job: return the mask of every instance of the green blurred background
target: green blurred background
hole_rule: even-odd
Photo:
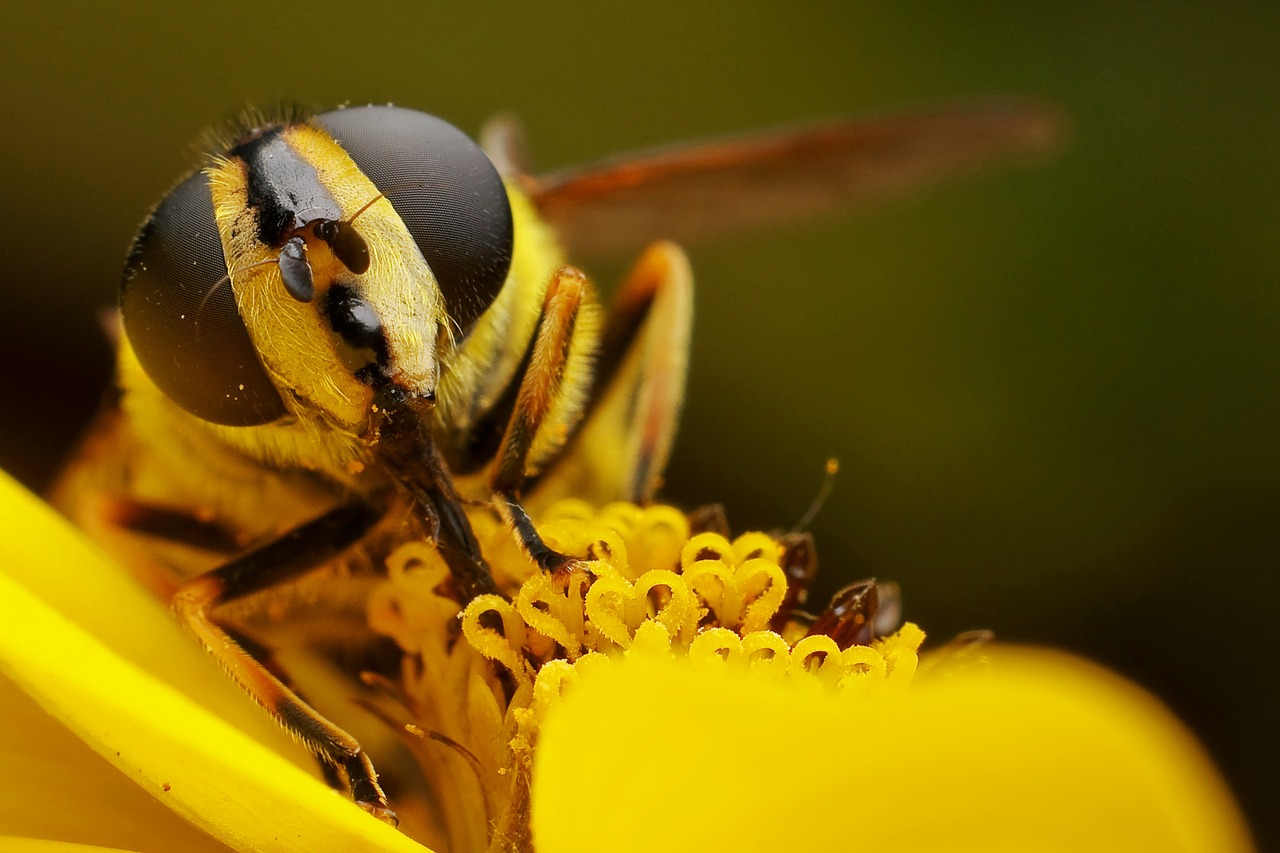
[[[651,143],[978,95],[1022,92],[1063,104],[1076,124],[1070,147],[1043,169],[992,171],[865,214],[767,233],[692,251],[699,286],[690,398],[667,494],[682,505],[723,500],[735,525],[789,526],[813,498],[827,455],[843,462],[836,490],[815,523],[827,590],[859,576],[900,580],[910,615],[939,640],[966,628],[993,627],[1002,638],[1063,646],[1103,661],[1155,690],[1201,735],[1246,805],[1263,846],[1280,845],[1276,679],[1280,490],[1280,252],[1280,5],[1028,4],[1009,1],[887,9],[852,3],[652,3],[625,8],[540,4],[533,15],[477,4],[187,4],[179,11],[139,5],[6,3],[0,13],[5,123],[0,139],[2,267],[0,465],[39,487],[93,409],[111,368],[94,312],[112,302],[125,248],[140,217],[190,161],[187,148],[203,127],[249,102],[394,102],[433,111],[474,132],[488,115],[508,108],[523,117],[538,164],[549,168]]]

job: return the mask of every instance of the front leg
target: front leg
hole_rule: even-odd
[[[559,270],[547,292],[533,349],[497,459],[492,481],[497,510],[534,562],[547,572],[563,569],[573,561],[543,543],[519,498],[527,482],[535,481],[535,501],[541,508],[558,498],[573,496],[605,503],[618,499],[646,503],[657,489],[675,433],[683,393],[692,314],[692,277],[686,255],[674,243],[658,242],[644,253],[614,299],[590,388],[583,384],[579,339],[587,326],[594,335],[594,315],[587,315],[589,284],[579,271],[568,267]],[[553,440],[560,456],[545,466],[545,443]],[[575,431],[576,419],[585,411],[587,420]]]
[[[566,265],[556,271],[546,293],[527,368],[521,379],[515,403],[497,453],[491,477],[495,508],[530,558],[544,571],[559,571],[569,566],[573,559],[554,550],[542,540],[518,499],[526,478],[535,473],[540,462],[563,446],[582,411],[595,332],[595,303],[590,298],[590,284],[582,272]]]
[[[442,558],[448,567],[463,605],[480,595],[498,593],[497,588],[464,509],[463,502],[425,421],[413,411],[403,407],[391,410],[380,435],[380,452],[389,473],[416,508]]]
[[[354,738],[319,714],[246,650],[217,619],[213,612],[222,605],[290,581],[334,558],[364,537],[382,517],[382,512],[364,503],[341,506],[269,543],[184,583],[173,598],[174,613],[244,690],[325,763],[344,770],[356,803],[380,818],[395,823],[395,816],[379,784],[372,763]]]
[[[554,464],[547,466],[529,486],[529,500],[538,510],[558,499],[575,496],[601,505],[619,499],[646,504],[659,487],[676,431],[685,388],[687,358],[692,325],[692,275],[688,259],[678,245],[661,241],[647,248],[616,295],[610,308],[584,420]]]

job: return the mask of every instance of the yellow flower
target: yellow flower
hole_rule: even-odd
[[[459,849],[528,842],[529,823],[538,850],[1037,849],[1247,850],[1248,833],[1218,774],[1186,731],[1147,694],[1090,664],[1052,653],[996,648],[986,665],[961,667],[915,654],[924,635],[911,625],[869,646],[840,647],[769,629],[778,588],[765,538],[690,542],[675,513],[614,508],[607,518],[568,504],[542,522],[560,547],[599,558],[589,589],[581,578],[506,577],[513,599],[478,599],[462,617],[462,640],[439,633],[440,618],[455,619],[436,595],[430,550],[403,548],[370,605],[371,623],[413,652],[381,713],[401,729],[445,812],[436,831]],[[368,815],[316,779],[312,768],[175,625],[164,606],[148,597],[39,502],[0,476],[0,838],[0,849],[63,850],[66,842],[134,850],[424,850],[420,844]],[[683,571],[660,574],[645,567],[677,563]]]

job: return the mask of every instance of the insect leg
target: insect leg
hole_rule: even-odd
[[[172,602],[175,613],[234,679],[289,732],[300,739],[320,758],[346,771],[354,801],[380,818],[394,821],[394,815],[379,784],[372,763],[354,738],[321,716],[247,651],[218,622],[213,612],[217,607],[288,581],[324,563],[364,537],[382,516],[381,511],[364,503],[341,506],[273,541],[189,581],[179,589]]]
[[[427,424],[410,409],[391,409],[389,419],[381,433],[380,452],[392,476],[418,509],[457,586],[463,605],[479,595],[497,593],[490,568],[484,558],[449,472],[437,449]]]
[[[494,491],[515,494],[520,491],[531,466],[536,460],[531,458],[537,443],[563,441],[581,406],[563,406],[564,394],[573,392],[574,378],[585,379],[586,356],[576,344],[580,317],[590,286],[584,274],[572,267],[565,266],[556,271],[547,289],[527,369],[522,377],[512,412],[496,455],[496,465],[491,481]],[[543,457],[548,451],[540,448]]]
[[[891,633],[901,625],[901,594],[897,584],[870,579],[854,583],[837,592],[827,607],[808,628],[808,635],[822,634],[832,637],[842,649],[853,644],[865,644]]]
[[[532,502],[539,508],[558,498],[573,496],[600,503],[623,499],[645,504],[659,487],[677,427],[678,414],[683,401],[692,316],[692,275],[687,256],[678,245],[666,241],[653,244],[644,252],[619,291],[609,313],[599,355],[590,406],[583,423],[558,460],[530,490]]]
[[[497,453],[491,483],[497,510],[535,563],[548,572],[564,568],[573,560],[551,549],[542,540],[518,499],[527,477],[539,461],[559,449],[581,411],[581,395],[586,383],[585,378],[592,330],[582,328],[590,325],[590,285],[583,273],[567,265],[556,271],[546,292],[527,370],[523,374],[515,403]]]
[[[433,527],[433,538],[459,589],[463,604],[478,596],[498,592],[490,568],[483,555],[457,492],[442,464],[434,452],[434,448],[429,449],[434,464],[435,476],[431,481],[409,490]]]
[[[104,520],[134,534],[160,538],[166,541],[179,543],[188,547],[229,556],[242,549],[243,544],[238,542],[232,530],[213,519],[204,517],[186,508],[141,501],[128,496],[115,496],[108,502],[104,502],[102,513]]]
[[[502,114],[489,119],[482,128],[478,140],[482,148],[500,174],[505,178],[519,179],[529,174],[529,159],[522,126],[514,116],[507,114]]]

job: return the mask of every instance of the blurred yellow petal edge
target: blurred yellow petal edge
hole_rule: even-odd
[[[343,797],[112,652],[8,577],[0,575],[0,599],[8,613],[0,621],[0,670],[118,769],[192,824],[237,850],[323,851],[421,851],[425,849],[365,813]]]
[[[106,847],[40,839],[0,836],[0,853],[136,853],[136,851],[115,847]]]
[[[174,619],[166,605],[138,586],[128,574],[103,554],[61,515],[4,473],[0,472],[0,571],[11,578],[118,655],[140,667],[277,752],[290,754],[295,762],[310,767],[312,763],[268,717],[257,709]]]
[[[1245,824],[1219,774],[1189,733],[1152,697],[1100,667],[1060,653],[998,648],[989,667],[919,680],[911,693],[833,697],[760,676],[669,659],[629,659],[583,678],[544,725],[534,767],[533,830],[539,853],[600,850],[735,851],[858,849],[929,850],[1080,850],[1245,851],[1253,849]]]

